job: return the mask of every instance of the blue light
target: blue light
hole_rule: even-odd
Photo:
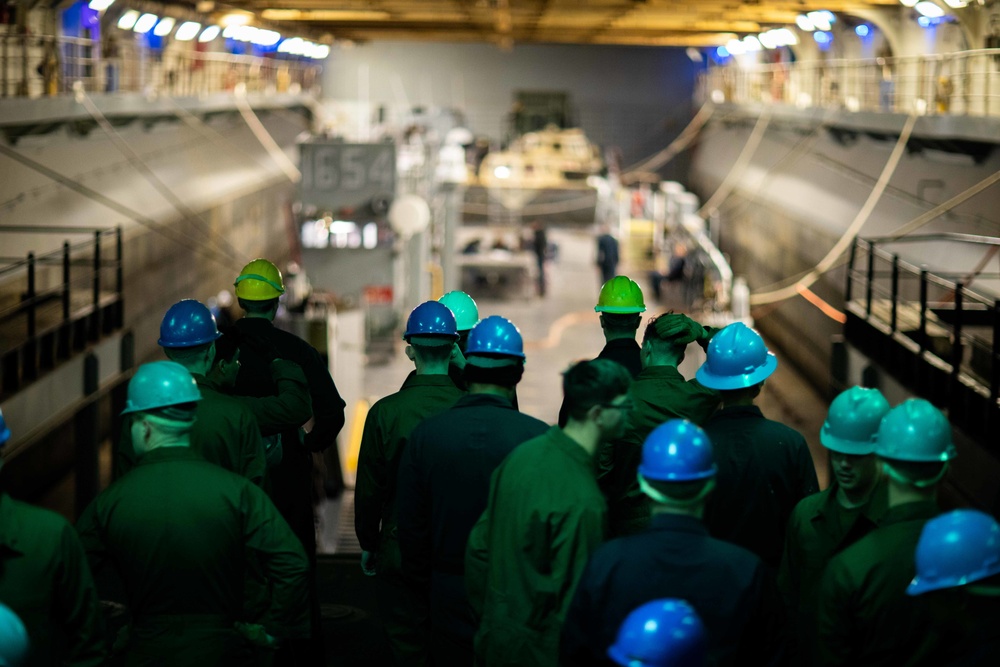
[[[823,45],[829,44],[832,40],[832,34],[828,32],[821,31],[817,31],[813,33],[813,35],[815,40],[818,44]]]
[[[861,25],[856,26],[855,31],[858,36],[863,38],[869,36],[871,31],[868,25],[864,24],[859,24]]]
[[[716,54],[718,58],[723,59],[730,55],[728,51],[725,46],[719,46],[716,50]]]
[[[917,20],[918,23],[921,27],[926,28],[930,26],[931,22],[929,18],[924,16],[920,16]]]

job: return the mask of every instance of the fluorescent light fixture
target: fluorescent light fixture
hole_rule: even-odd
[[[376,10],[328,9],[309,10],[289,9],[266,9],[260,14],[264,20],[285,21],[293,21],[362,22],[387,20],[391,16],[388,11]]]
[[[729,53],[735,56],[745,54],[747,49],[745,45],[741,40],[733,39],[729,40],[725,46]]]
[[[328,57],[330,53],[330,47],[324,44],[316,45],[316,47],[313,51],[311,57],[318,60],[322,60]]]
[[[234,39],[241,42],[251,42],[255,39],[259,29],[253,26],[245,25],[237,28],[235,32]]]
[[[807,12],[807,16],[810,21],[818,30],[827,31],[831,30],[831,24],[835,22],[835,17],[832,12],[826,10]]]
[[[494,168],[494,176],[499,179],[508,179],[511,175],[511,170],[508,166],[504,165],[500,165]]]
[[[204,29],[199,37],[198,42],[204,43],[212,41],[218,37],[222,29],[217,25],[211,25]]]
[[[900,0],[901,4],[904,6],[909,7],[911,8],[915,6],[919,0]]]
[[[165,17],[158,22],[152,33],[156,36],[163,37],[169,35],[172,31],[176,22],[174,18],[170,17]]]
[[[775,49],[778,45],[777,41],[775,38],[774,31],[765,31],[767,32],[760,33],[758,37],[759,43],[767,49]]]
[[[141,34],[147,33],[156,25],[158,18],[155,14],[148,13],[141,15],[135,23],[133,29],[134,32]]]
[[[304,42],[300,37],[295,37],[293,38],[289,38],[282,41],[278,48],[278,53],[286,53],[292,55],[301,55]]]
[[[871,31],[870,27],[866,24],[861,24],[855,27],[855,32],[859,37],[864,38],[870,35]]]
[[[782,46],[788,46],[795,45],[799,43],[798,37],[788,28],[780,28],[771,32],[775,33],[774,34],[778,44]]]
[[[91,0],[87,6],[91,9],[99,12],[105,10],[113,4],[115,0]]]
[[[241,11],[235,11],[223,16],[218,22],[224,27],[247,25],[251,22],[254,17],[253,13]]]
[[[748,35],[743,38],[742,42],[748,52],[759,51],[762,49],[761,43],[757,37],[753,35]]]
[[[945,4],[954,9],[958,9],[966,7],[968,4],[968,0],[944,0]]]
[[[817,28],[810,19],[804,14],[801,14],[796,17],[796,24],[801,30],[809,32],[813,31]]]
[[[135,25],[140,15],[138,11],[129,9],[120,17],[117,23],[117,28],[124,30],[131,30]]]
[[[257,46],[269,47],[278,43],[281,38],[280,33],[271,30],[259,29],[250,41]]]
[[[176,41],[190,41],[196,36],[201,28],[201,24],[196,22],[188,21],[181,24],[178,28],[174,36]]]
[[[228,25],[222,32],[223,38],[230,39],[235,38],[241,26],[239,25]]]
[[[920,14],[929,18],[939,18],[944,16],[945,12],[941,7],[934,3],[927,0],[919,2],[914,7]]]

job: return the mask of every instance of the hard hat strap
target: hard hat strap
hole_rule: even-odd
[[[710,478],[705,484],[701,491],[694,497],[687,499],[680,499],[674,498],[662,493],[651,485],[640,473],[637,477],[641,491],[658,503],[678,507],[689,507],[697,504],[706,498],[711,491],[715,488],[716,483],[714,478]]]
[[[248,274],[250,273],[238,276],[234,284],[234,286],[245,280],[252,279],[266,283],[275,289],[280,293],[284,293],[284,288],[280,285],[272,280],[258,274]]]

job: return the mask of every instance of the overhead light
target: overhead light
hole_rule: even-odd
[[[795,45],[799,43],[797,36],[789,28],[780,28],[772,31],[779,46],[788,46]]]
[[[196,36],[201,28],[201,24],[196,22],[188,21],[183,23],[178,27],[174,37],[178,41],[190,41]]]
[[[761,43],[757,37],[753,35],[748,35],[743,38],[742,42],[748,52],[759,51],[762,49]]]
[[[281,38],[280,33],[271,30],[259,29],[250,41],[257,46],[269,47],[278,43]]]
[[[904,6],[911,8],[915,6],[919,0],[900,0],[901,4]]]
[[[835,15],[831,12],[827,10],[807,12],[807,16],[810,21],[818,30],[827,31],[831,30],[831,26],[835,21]]]
[[[120,17],[117,23],[117,28],[124,30],[131,30],[135,25],[140,15],[138,11],[129,9]]]
[[[775,31],[765,31],[767,32],[760,33],[758,37],[759,43],[767,49],[775,49],[778,45],[778,44],[773,33]]]
[[[388,11],[378,10],[323,9],[317,10],[277,9],[266,9],[260,14],[264,20],[285,21],[302,21],[357,22],[386,20],[392,17]]]
[[[745,45],[741,40],[733,39],[729,40],[725,46],[729,53],[735,56],[744,54],[747,50]]]
[[[968,6],[968,0],[944,0],[945,4],[954,9],[958,9],[963,8]]]
[[[135,23],[133,29],[134,32],[141,34],[147,33],[156,25],[158,18],[155,14],[148,13],[141,15]]]
[[[801,30],[809,32],[813,31],[817,28],[805,14],[801,14],[796,17],[796,24]]]
[[[223,16],[218,22],[224,27],[247,25],[253,20],[254,16],[253,13],[241,11],[233,11]]]
[[[829,32],[821,31],[817,31],[813,33],[813,35],[816,42],[821,45],[825,45],[829,44],[832,40],[832,34]]]
[[[198,41],[201,43],[207,43],[217,38],[221,32],[221,28],[217,25],[211,25],[204,29],[199,37]]]
[[[115,0],[91,0],[87,6],[91,9],[99,12],[105,10],[113,4]]]
[[[934,3],[927,0],[922,1],[917,3],[914,8],[922,15],[929,18],[939,18],[944,16],[945,12],[941,7]]]
[[[729,52],[725,46],[719,46],[716,50],[716,54],[718,58],[723,59],[729,57]]]
[[[244,42],[250,42],[254,40],[258,31],[257,27],[246,25],[235,27],[235,34],[233,34],[233,38],[237,41]],[[229,31],[230,27],[225,30]]]
[[[316,46],[312,53],[311,57],[315,59],[320,60],[324,59],[328,57],[330,53],[330,49],[329,45],[321,44]]]
[[[870,27],[866,24],[861,24],[855,27],[855,31],[858,36],[862,38],[866,37],[870,35],[871,31]]]
[[[163,37],[169,35],[172,31],[176,21],[171,17],[165,17],[157,23],[153,33],[156,36]]]

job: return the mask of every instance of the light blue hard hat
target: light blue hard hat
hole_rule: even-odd
[[[1000,574],[1000,526],[994,518],[977,510],[961,509],[931,519],[924,527],[915,553],[916,575],[906,590],[909,595],[919,595],[930,591],[961,586]]]
[[[180,364],[170,361],[157,361],[141,365],[129,383],[125,408],[121,414],[152,410],[199,401],[202,397],[195,380],[187,369]]]
[[[17,614],[4,604],[0,603],[0,667],[18,667],[26,662],[29,650],[29,638],[25,626]]]
[[[832,402],[820,433],[820,441],[826,448],[839,453],[850,455],[868,455],[874,453],[876,438],[881,420],[890,411],[890,405],[878,389],[854,386],[839,394]]]
[[[523,340],[519,330],[510,320],[497,315],[493,315],[479,321],[470,332],[466,348],[466,355],[498,355],[516,357],[524,359]]]
[[[908,399],[890,410],[881,420],[878,431],[875,452],[880,457],[893,460],[913,462],[946,462],[956,457],[957,451],[953,443],[950,423],[943,413],[925,399]]]
[[[696,379],[705,387],[718,390],[734,390],[753,386],[763,381],[773,373],[777,366],[777,358],[769,351],[760,335],[755,331],[741,322],[735,322],[725,327],[713,336],[707,350],[707,359],[696,372]]]

